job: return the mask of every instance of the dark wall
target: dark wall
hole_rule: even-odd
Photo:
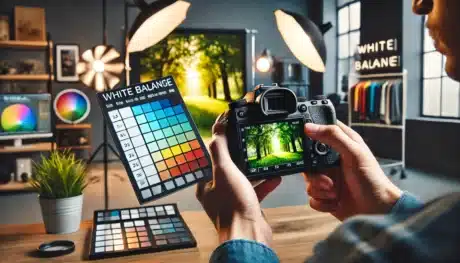
[[[424,171],[456,177],[458,178],[460,174],[460,142],[459,138],[460,128],[460,122],[444,121],[425,119],[420,119],[416,120],[407,120],[407,152],[406,157],[408,166],[417,168]]]
[[[273,14],[273,10],[277,8],[283,8],[303,14],[307,13],[306,0],[285,0],[281,1],[273,0],[234,0],[230,1],[218,0],[189,0],[192,4],[187,18],[182,27],[206,28],[217,29],[221,28],[236,29],[257,29],[255,48],[255,54],[259,55],[264,48],[269,48],[275,56],[294,58],[281,38],[276,26]],[[80,45],[80,52],[102,43],[102,1],[92,0],[19,0],[15,1],[0,1],[0,13],[12,16],[14,5],[45,7],[46,16],[46,24],[47,30],[51,35],[54,43],[74,43]],[[107,24],[108,34],[108,43],[115,46],[121,52],[122,34],[121,29],[124,24],[124,0],[109,0]],[[80,89],[89,95],[93,107],[87,122],[93,123],[93,146],[95,147],[101,143],[102,133],[101,114],[96,101],[95,92],[79,83],[53,83],[55,94],[63,89],[72,88]],[[255,83],[271,83],[269,74],[255,74]],[[130,21],[134,20],[137,10],[133,8],[130,12]],[[10,26],[14,21],[10,19]]]

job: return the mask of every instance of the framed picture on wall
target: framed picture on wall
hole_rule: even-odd
[[[46,39],[45,8],[33,7],[29,7],[17,6],[14,8],[15,36],[15,40],[30,41],[45,41]]]
[[[78,82],[79,80],[77,69],[77,65],[79,61],[79,46],[75,44],[55,44],[55,56],[56,60],[55,65],[55,80],[58,82]]]

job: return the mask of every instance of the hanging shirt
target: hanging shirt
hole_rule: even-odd
[[[386,107],[385,109],[386,101],[386,91],[389,83],[387,80],[383,85],[381,91],[380,96],[381,94],[380,109],[380,118],[383,122],[384,120],[385,113]]]
[[[364,84],[364,82],[359,82],[356,86],[354,91],[354,95],[353,106],[355,112],[357,112],[359,111],[360,95],[361,90]]]
[[[390,114],[391,96],[391,91],[393,87],[393,82],[389,82],[388,87],[387,85],[386,93],[385,98],[386,96],[385,103],[385,109],[384,120],[385,124],[391,124],[390,118]]]
[[[369,112],[368,116],[372,119],[374,115],[375,109],[375,97],[376,91],[379,85],[379,83],[377,82],[373,82],[369,88]]]
[[[374,86],[374,81],[373,83],[372,81],[367,90],[366,99],[366,114],[367,118],[370,118],[371,114],[371,97],[373,92]]]
[[[351,106],[354,111],[355,99],[355,91],[359,83],[357,83],[353,85],[349,90],[349,95],[348,102]]]
[[[402,99],[402,93],[401,95],[402,89],[402,84],[399,80],[399,82],[394,83],[392,88],[391,95],[390,117],[391,124],[400,124],[402,120],[402,113],[401,109]]]
[[[371,83],[370,81],[366,81],[362,89],[360,98],[361,100],[360,116],[360,120],[365,120],[366,118],[366,110],[367,100],[366,102],[368,89],[370,87]]]
[[[372,119],[374,120],[378,120],[380,116],[381,95],[381,91],[384,83],[380,82],[379,82],[375,89],[375,97],[374,101],[375,101],[373,117]]]

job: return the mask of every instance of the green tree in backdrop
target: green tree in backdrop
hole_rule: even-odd
[[[201,33],[197,34],[173,33],[157,44],[143,51],[140,62],[141,66],[141,82],[147,81],[169,75],[173,76],[201,135],[206,137],[211,135],[210,131],[216,117],[221,113],[226,110],[228,101],[242,97],[244,90],[243,68],[245,63],[243,45],[244,41],[239,35],[211,33],[207,34]]]

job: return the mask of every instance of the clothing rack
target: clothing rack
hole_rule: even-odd
[[[392,168],[396,167],[401,166],[401,179],[403,179],[407,176],[405,174],[406,130],[407,99],[407,70],[402,70],[404,71],[401,73],[370,74],[364,75],[354,74],[350,74],[349,83],[349,87],[351,87],[357,82],[367,80],[385,80],[400,79],[402,84],[402,102],[401,109],[402,107],[401,121],[400,125],[391,124],[375,123],[369,123],[353,122],[353,103],[350,98],[354,98],[351,93],[351,88],[348,89],[348,96],[349,100],[348,111],[348,125],[351,127],[368,127],[388,129],[393,129],[400,130],[401,134],[401,160],[396,160],[380,158],[377,158],[382,168]]]

